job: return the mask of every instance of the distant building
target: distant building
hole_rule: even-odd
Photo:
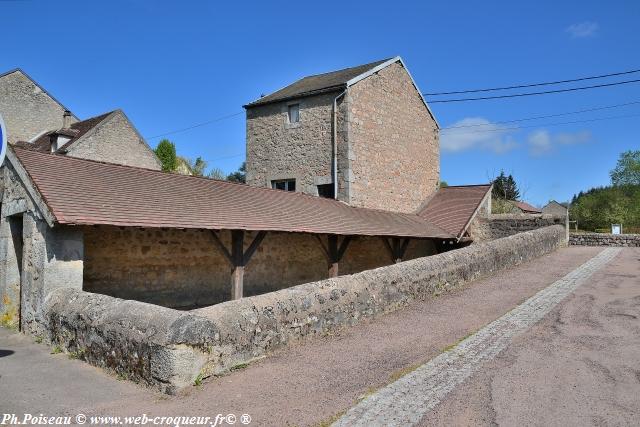
[[[0,111],[6,123],[9,143],[27,149],[45,153],[63,154],[74,157],[159,170],[161,165],[155,154],[121,109],[81,121],[72,113],[21,70],[17,69],[0,75]]]
[[[247,127],[247,184],[299,192],[341,200],[353,206],[415,213],[436,191],[439,183],[439,126],[401,58],[396,57],[351,68],[303,78],[286,87],[246,105]]]
[[[552,199],[547,205],[542,208],[542,213],[557,216],[564,216],[568,215],[568,208],[565,206],[559,203]]]

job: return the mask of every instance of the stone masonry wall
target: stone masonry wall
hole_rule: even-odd
[[[127,299],[133,299],[174,308],[186,308],[211,305],[230,299],[230,265],[216,245],[209,231],[193,230],[125,228],[104,226],[83,227],[85,239],[84,290]],[[325,278],[328,274],[328,266],[320,245],[314,236],[303,234],[269,232],[245,269],[244,293],[247,297]],[[378,238],[360,237],[351,242],[340,265],[340,274],[349,274],[390,264],[391,260],[384,243]],[[413,240],[407,250],[407,259],[434,254],[436,249],[431,242]],[[221,232],[221,239],[229,248],[230,232]],[[255,233],[247,233],[245,246],[253,239]]]
[[[350,149],[350,173],[343,185],[348,185],[349,203],[355,206],[414,213],[439,186],[439,139],[436,124],[422,101],[407,72],[400,63],[395,63],[349,88],[348,144]]]
[[[280,102],[247,109],[246,116],[247,183],[254,186],[271,187],[271,180],[288,179],[296,179],[296,191],[317,195],[317,184],[328,184],[332,182],[332,110],[333,100],[338,93],[329,93],[288,102]],[[287,112],[288,104],[300,103],[300,122],[293,124],[288,123]]]
[[[68,151],[68,156],[107,162],[140,167],[157,170],[161,170],[161,164],[152,150],[136,131],[122,111],[118,110],[111,115],[70,147]]]
[[[565,229],[560,226],[552,226],[468,247],[347,276],[310,283],[262,295],[236,300],[189,312],[183,312],[135,301],[124,301],[103,295],[89,293],[75,289],[57,289],[49,294],[45,304],[44,335],[47,340],[91,363],[114,371],[131,379],[171,393],[192,383],[195,379],[221,373],[301,339],[324,335],[361,321],[405,306],[414,300],[424,299],[461,286],[480,277],[517,265],[553,251],[565,243]]]
[[[640,234],[622,234],[618,235],[599,233],[591,233],[575,234],[571,233],[569,237],[569,244],[579,246],[607,246],[630,247],[640,247]]]
[[[62,127],[64,108],[24,74],[19,70],[0,77],[0,113],[3,117],[7,128],[9,144],[20,140],[27,141],[41,133]]]
[[[25,189],[12,164],[7,160],[1,170],[3,177],[2,207],[0,219],[0,321],[5,325],[17,327],[19,322],[22,330],[31,333],[37,333],[42,323],[42,311],[45,297],[51,290],[61,287],[73,287],[81,289],[83,265],[83,242],[82,233],[77,228],[60,226],[51,229],[43,217],[39,207]],[[23,250],[18,249],[21,243]]]
[[[530,214],[492,214],[487,217],[478,215],[473,221],[469,228],[470,235],[476,243],[510,236],[522,232],[529,231],[556,224],[566,226],[566,217],[555,217],[550,215]]]

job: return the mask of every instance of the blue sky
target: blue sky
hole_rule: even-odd
[[[228,2],[124,1],[94,2],[19,0],[0,0],[1,38],[0,72],[20,66],[82,119],[121,107],[153,147],[160,140],[154,136],[243,111],[241,105],[302,77],[397,55],[402,56],[422,91],[427,92],[482,88],[574,78],[640,68],[639,1],[435,2],[334,2],[256,1]],[[640,101],[640,84],[629,84],[611,88],[523,98],[431,105],[442,127],[485,124],[442,133],[441,178],[452,184],[484,183],[503,169],[517,178],[526,199],[540,206],[550,199],[566,200],[579,190],[609,183],[608,173],[621,151],[640,148],[640,116],[565,125],[550,124],[617,116],[640,115],[640,104],[586,113],[519,123],[526,129],[503,129],[492,122],[560,113]],[[167,136],[176,143],[180,155],[194,158],[198,156],[229,173],[244,160],[245,119],[242,114],[194,129]],[[608,81],[639,79],[639,72]]]

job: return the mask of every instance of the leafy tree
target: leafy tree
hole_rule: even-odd
[[[201,157],[197,157],[195,161],[190,163],[190,168],[193,175],[198,176],[203,176],[207,166],[207,162],[203,159]]]
[[[497,199],[510,200],[518,200],[520,197],[520,193],[517,185],[512,175],[510,173],[507,177],[502,169],[500,175],[496,177],[493,183],[493,198]]]
[[[440,181],[440,188],[444,188],[448,187],[448,183],[447,182],[443,180],[444,181]]]
[[[239,168],[238,169],[238,170],[232,173],[227,176],[227,181],[234,182],[242,183],[246,183],[246,162],[243,162]]]
[[[619,158],[616,166],[610,173],[611,181],[614,186],[627,185],[640,185],[640,150],[632,151],[631,150],[622,153]]]
[[[598,229],[609,229],[612,224],[618,223],[623,224],[623,230],[637,229],[640,225],[640,185],[626,185],[622,186],[614,186],[593,188],[585,192],[581,192],[573,198],[570,211],[571,220],[577,220],[580,229],[594,231]]]
[[[209,172],[208,176],[209,178],[219,180],[225,180],[226,176],[223,171],[219,168],[214,168]]]
[[[177,166],[177,158],[175,144],[167,139],[162,139],[154,151],[161,163],[163,172],[164,171],[172,172],[176,170]]]

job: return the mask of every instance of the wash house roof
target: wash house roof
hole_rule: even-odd
[[[58,224],[93,225],[99,224],[121,226],[214,229],[262,230],[322,234],[387,236],[450,239],[454,237],[451,233],[417,215],[351,207],[341,202],[307,195],[189,176],[75,158],[54,154],[47,154],[15,147],[13,151]]]
[[[475,215],[482,202],[491,190],[491,184],[484,184],[482,185],[452,186],[441,188],[428,203],[419,211],[418,215],[430,223],[435,225],[460,238]]]

